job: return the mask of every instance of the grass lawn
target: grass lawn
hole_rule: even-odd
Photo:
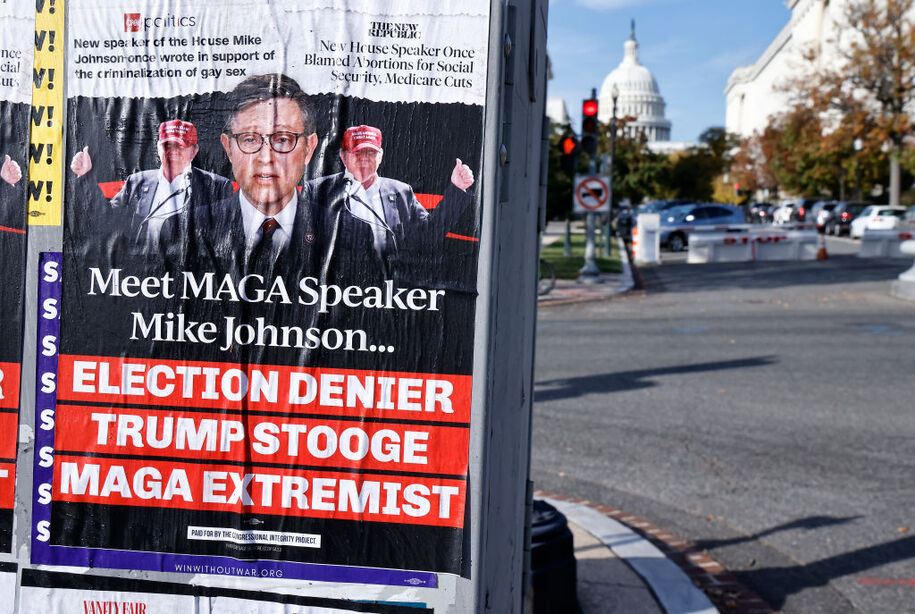
[[[541,258],[552,264],[555,270],[557,279],[575,279],[579,277],[579,271],[584,266],[585,234],[572,233],[571,238],[572,256],[567,257],[563,255],[564,243],[563,238],[541,249]],[[596,263],[600,271],[606,273],[621,273],[620,258],[616,237],[611,240],[612,251],[610,257],[596,257]]]

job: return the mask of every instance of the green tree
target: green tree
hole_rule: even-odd
[[[700,145],[674,155],[670,159],[671,167],[669,189],[676,197],[687,198],[698,201],[708,201],[712,200],[716,184],[720,177],[727,173],[733,161],[732,151],[738,145],[738,138],[721,127],[709,127],[700,136]]]
[[[860,109],[856,112],[849,111],[840,117],[825,115],[814,105],[798,105],[785,112],[772,117],[764,130],[743,140],[730,168],[735,181],[750,190],[769,190],[775,194],[780,187],[790,193],[807,196],[827,195],[833,198],[858,198],[868,193],[877,183],[886,184],[887,154],[881,151],[879,144],[865,138],[860,141],[861,151],[854,147],[859,134],[870,134],[862,127],[866,122]]]
[[[733,161],[733,151],[739,146],[739,137],[732,133],[728,133],[724,127],[709,127],[699,135],[699,141],[705,146],[704,150],[706,154],[710,156],[712,162],[720,173],[726,173],[730,167]]]
[[[779,141],[781,137],[781,132],[775,124],[771,122],[761,132],[757,132],[741,141],[731,166],[731,174],[735,182],[739,184],[741,188],[752,192],[767,191],[772,194],[778,194],[779,184],[774,171],[774,162]]]
[[[613,201],[618,204],[622,199],[627,199],[634,203],[639,203],[648,198],[666,198],[670,192],[668,187],[671,167],[667,156],[657,154],[648,149],[645,138],[623,136],[625,125],[630,119],[624,118],[618,121],[613,174]],[[610,151],[610,124],[601,124],[599,152],[607,155]]]

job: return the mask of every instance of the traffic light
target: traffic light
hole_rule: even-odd
[[[561,153],[561,167],[568,175],[574,175],[577,169],[577,159],[579,152],[579,143],[577,138],[573,136],[567,136],[560,141]]]
[[[582,130],[581,149],[587,153],[594,159],[597,153],[598,125],[597,115],[599,106],[596,98],[590,98],[584,100],[582,104]]]
[[[577,153],[578,143],[577,139],[573,136],[567,136],[562,141],[562,150],[563,154],[567,155],[571,155]]]

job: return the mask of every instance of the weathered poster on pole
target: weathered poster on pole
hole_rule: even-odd
[[[349,614],[357,612],[379,614],[428,614],[433,610],[423,607],[346,601],[342,599],[272,594],[250,591],[201,587],[190,585],[98,576],[91,576],[26,569],[22,573],[20,614],[44,614],[48,612],[79,612],[85,614],[152,614],[156,612],[193,612],[201,614]]]
[[[53,436],[53,478],[46,538],[32,560],[61,564],[264,577],[292,577],[435,586],[435,572],[463,572],[480,206],[480,176],[489,28],[487,1],[363,0],[179,2],[68,0],[67,153],[59,358]]]
[[[11,552],[17,445],[26,243],[26,205],[30,104],[32,85],[31,77],[34,33],[34,7],[26,3],[0,3],[0,95],[0,260],[3,270],[0,286],[0,317],[3,323],[3,333],[0,337],[0,552]]]

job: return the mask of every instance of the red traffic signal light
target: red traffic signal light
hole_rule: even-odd
[[[584,117],[596,117],[598,113],[598,101],[595,99],[588,99],[583,101],[582,109],[582,113]]]
[[[563,154],[568,155],[574,153],[578,145],[577,140],[573,137],[567,137],[562,140],[561,146]]]

